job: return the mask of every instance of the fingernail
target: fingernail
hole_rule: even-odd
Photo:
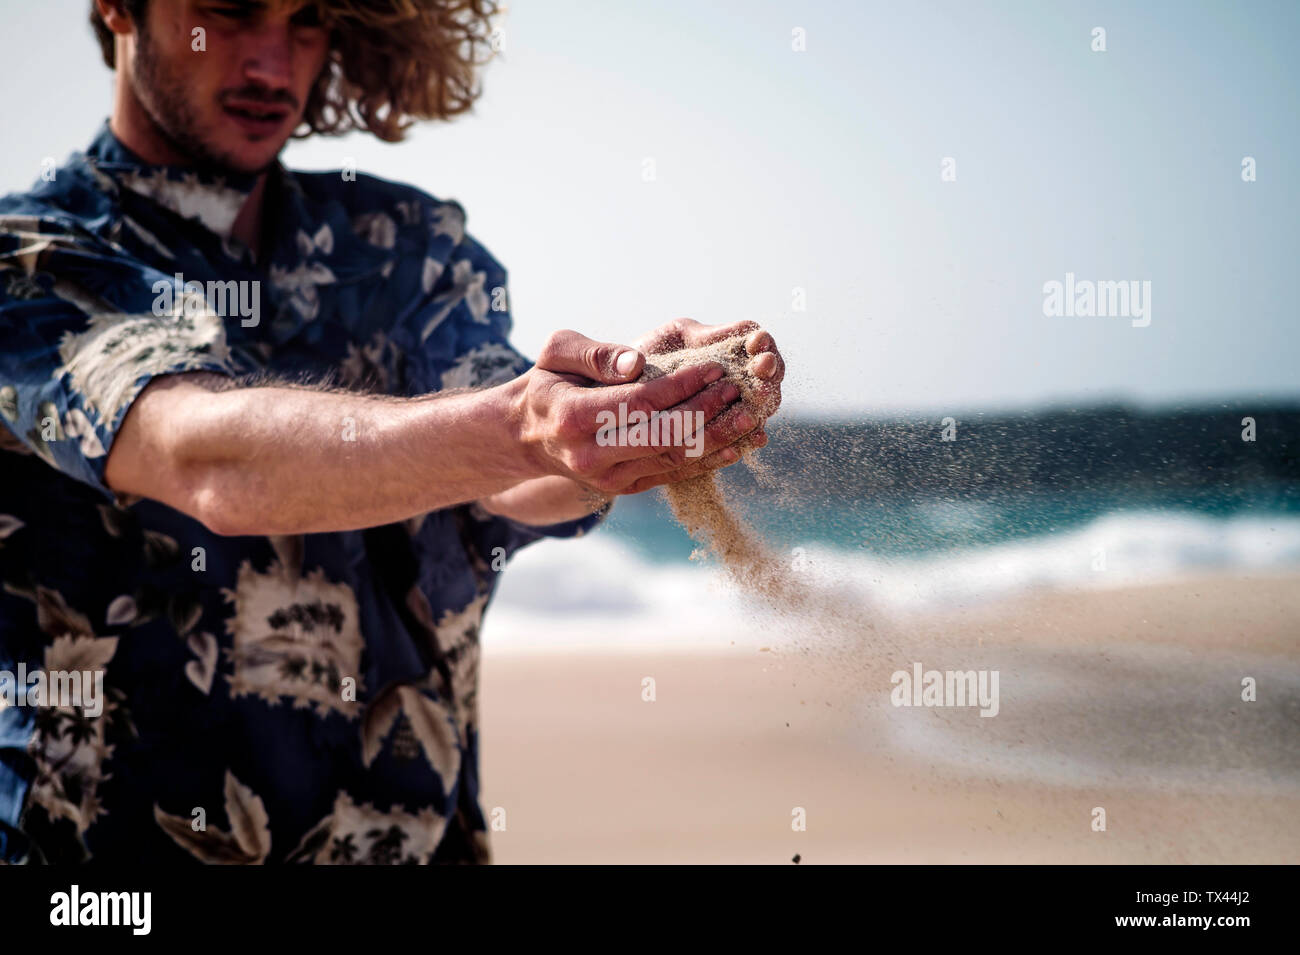
[[[722,451],[722,458],[729,463],[733,463],[738,460],[739,456],[738,452],[731,448],[728,448]]]
[[[739,388],[733,384],[728,384],[723,390],[723,398],[725,403],[730,403],[739,398],[740,394]]]
[[[753,429],[757,423],[753,416],[745,412],[738,418],[737,423],[738,427],[743,431],[748,431]]]
[[[618,357],[615,366],[617,372],[621,375],[626,376],[632,373],[637,360],[637,351],[623,351]]]
[[[712,383],[722,378],[724,373],[724,369],[718,366],[715,366],[707,372],[705,379],[706,383]]]

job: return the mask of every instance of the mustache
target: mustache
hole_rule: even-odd
[[[248,85],[235,89],[225,90],[219,96],[219,101],[224,106],[231,100],[239,100],[258,103],[265,106],[284,106],[293,111],[299,110],[300,106],[298,99],[288,90],[272,90],[256,85]]]

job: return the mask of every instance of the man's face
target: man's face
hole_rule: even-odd
[[[313,5],[289,3],[275,7],[257,0],[150,0],[138,36],[132,68],[132,88],[160,134],[178,152],[196,164],[247,173],[258,173],[272,163],[302,118],[308,96],[324,64],[328,51],[328,32],[320,24]]]

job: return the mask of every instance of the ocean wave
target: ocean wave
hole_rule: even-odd
[[[1219,518],[1170,510],[1110,513],[1073,530],[974,548],[935,552],[919,557],[885,559],[820,543],[790,551],[791,572],[803,574],[814,587],[848,587],[872,605],[894,615],[952,609],[1011,597],[1029,590],[1100,589],[1157,583],[1205,573],[1272,573],[1300,567],[1300,517],[1289,514]],[[667,647],[708,651],[774,642],[774,635],[752,607],[753,598],[737,591],[711,562],[649,562],[623,535],[601,532],[579,541],[545,541],[526,548],[511,561],[484,626],[484,644],[491,649],[554,651],[571,649],[640,650]]]

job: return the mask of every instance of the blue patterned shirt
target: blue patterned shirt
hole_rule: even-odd
[[[291,173],[277,165],[267,178],[264,254],[258,259],[229,233],[254,180],[145,164],[104,128],[92,145],[24,194],[0,198],[0,763],[0,860],[46,861],[406,863],[488,861],[487,825],[479,800],[476,688],[480,622],[503,562],[517,548],[542,536],[577,536],[603,515],[548,527],[527,527],[468,504],[361,531],[277,537],[224,537],[162,503],[114,494],[104,483],[105,460],[132,400],[154,376],[190,371],[322,381],[354,389],[404,396],[501,383],[527,370],[528,362],[510,345],[504,269],[465,230],[464,209],[406,186],[349,173]],[[87,690],[80,698],[51,689],[66,674],[83,674]],[[90,700],[93,673],[103,682],[97,703]]]

